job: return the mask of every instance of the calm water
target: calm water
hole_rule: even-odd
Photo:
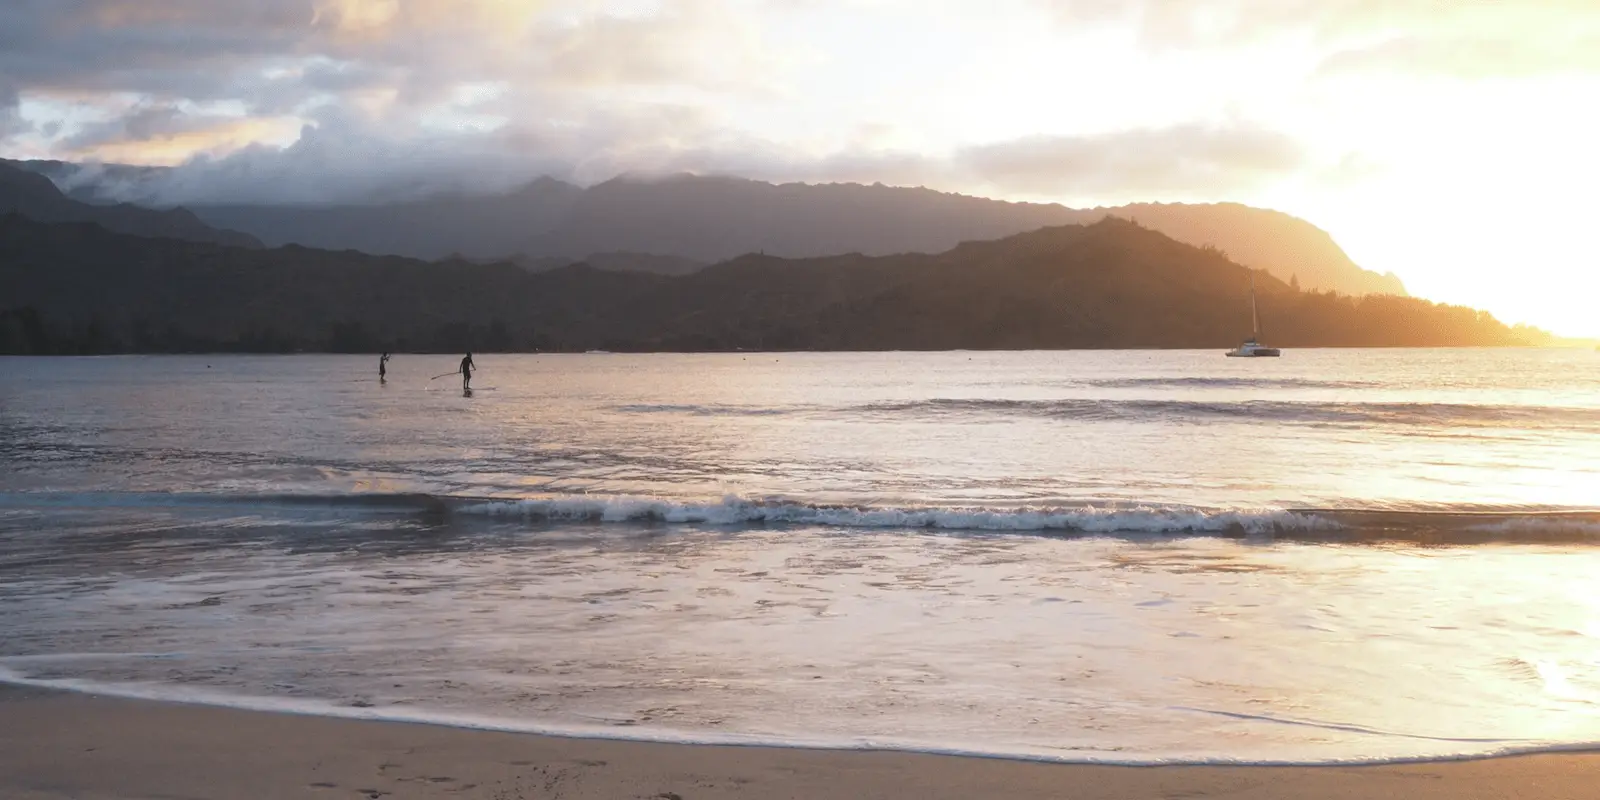
[[[1279,360],[1225,359],[1215,352],[482,356],[473,396],[463,396],[450,358],[397,356],[380,386],[374,357],[0,358],[0,675],[13,680],[245,706],[634,738],[896,747],[1101,761],[1336,761],[1480,754],[1600,742],[1600,354],[1583,351],[1292,351]]]

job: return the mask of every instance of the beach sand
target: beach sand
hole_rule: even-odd
[[[653,744],[509,734],[400,723],[357,721],[107,698],[13,687],[0,688],[0,796],[9,800],[79,799],[220,800],[271,798],[379,798],[700,800],[720,798],[947,798],[954,800],[981,798],[1249,798],[1403,798],[1464,800],[1512,798],[1600,799],[1600,754],[1555,754],[1461,762],[1355,767],[1128,767],[1065,765],[896,753]]]

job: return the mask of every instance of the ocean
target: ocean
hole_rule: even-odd
[[[208,356],[0,360],[0,680],[99,693],[305,713],[642,740],[905,750],[1106,763],[1364,763],[1562,749],[1600,745],[1600,354],[1585,350],[1288,350],[1281,359],[1228,359],[1209,351],[480,355],[470,397],[450,372],[459,356],[395,356],[381,385],[375,356]]]

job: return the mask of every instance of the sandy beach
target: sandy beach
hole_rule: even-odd
[[[240,800],[260,798],[408,798],[709,800],[716,798],[1083,798],[1405,798],[1586,800],[1600,797],[1600,753],[1558,754],[1459,762],[1357,767],[1126,767],[1048,764],[912,754],[671,745],[555,738],[392,723],[345,720],[95,697],[10,687],[0,688],[0,795],[10,800]]]

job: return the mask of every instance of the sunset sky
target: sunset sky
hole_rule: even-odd
[[[1570,0],[686,0],[8,0],[0,5],[0,156],[182,165],[161,188],[164,202],[357,199],[417,187],[498,188],[545,173],[589,183],[626,171],[701,171],[777,180],[879,182],[1081,206],[1139,201],[1236,201],[1284,209],[1328,229],[1361,266],[1396,273],[1419,296],[1487,308],[1509,322],[1531,322],[1567,335],[1599,335],[1600,258],[1590,240],[1600,166],[1600,1]]]

